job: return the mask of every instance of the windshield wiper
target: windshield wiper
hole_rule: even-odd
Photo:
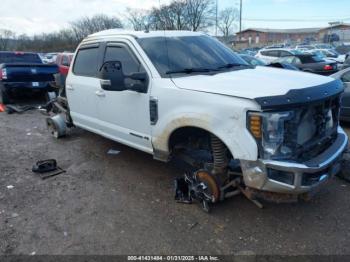
[[[205,68],[183,68],[185,69],[173,70],[167,71],[166,74],[172,74],[183,73],[188,74],[195,73],[200,72],[198,73],[205,72],[217,71],[217,69]]]
[[[228,63],[223,65],[222,65],[217,68],[218,69],[224,69],[228,68],[229,70],[229,68],[238,67],[251,67],[248,65],[237,63]]]

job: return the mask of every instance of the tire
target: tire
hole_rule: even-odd
[[[5,104],[5,105],[10,103],[10,98],[9,100],[8,92],[5,90],[6,89],[0,86],[0,103]]]
[[[52,136],[57,139],[61,138],[65,136],[66,136],[67,128],[66,124],[62,116],[58,114],[54,116],[46,119],[47,127]]]

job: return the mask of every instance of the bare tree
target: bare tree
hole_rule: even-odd
[[[183,30],[188,29],[188,22],[189,22],[187,14],[186,6],[186,2],[182,0],[176,0],[172,2],[169,7],[169,12],[170,10],[172,14],[172,18],[174,21],[174,25],[176,30]]]
[[[234,22],[238,20],[239,16],[239,12],[237,9],[233,8],[227,8],[219,12],[219,20],[218,27],[221,32],[222,32],[224,37],[228,37],[232,32],[232,30],[234,26]]]
[[[150,19],[152,22],[152,28],[156,30],[175,30],[176,28],[174,19],[172,11],[170,5],[164,5],[159,8],[153,8],[150,14]]]
[[[150,28],[151,24],[150,19],[150,15],[148,11],[140,9],[128,8],[126,10],[127,13],[126,18],[128,21],[132,26],[135,31],[146,30],[147,30]]]
[[[15,33],[9,30],[5,29],[4,30],[0,30],[0,50],[8,50],[9,48],[9,44],[12,39],[13,38],[15,37]]]
[[[213,25],[214,16],[215,12],[215,6],[213,2],[213,0],[186,0],[186,6],[188,19],[189,27],[192,31],[196,31],[210,26]]]
[[[121,22],[118,18],[114,17],[109,17],[105,15],[101,14],[100,15],[96,15],[90,18],[89,17],[85,17],[71,23],[71,26],[77,40],[80,41],[84,38],[90,34],[104,30],[108,29],[117,28],[122,28],[123,26]]]

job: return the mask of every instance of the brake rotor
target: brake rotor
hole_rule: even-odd
[[[220,197],[220,189],[214,177],[209,173],[207,171],[201,170],[202,171],[197,171],[195,174],[197,181],[205,184],[207,188],[206,187],[205,192],[206,194],[211,196],[212,198],[212,202],[215,203],[219,201]]]

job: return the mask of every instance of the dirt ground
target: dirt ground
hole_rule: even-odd
[[[311,254],[350,254],[350,184],[336,178],[310,202],[295,204],[265,204],[265,208],[261,210],[240,195],[217,205],[211,214],[206,214],[196,205],[177,204],[174,200],[173,183],[175,177],[181,175],[173,164],[167,164],[155,161],[151,156],[82,130],[73,130],[68,137],[62,140],[55,140],[49,136],[45,126],[45,117],[36,111],[9,115],[0,112],[0,254],[148,254],[275,254],[288,255]],[[43,181],[30,170],[36,161],[49,158],[55,158],[66,173]],[[107,155],[109,149],[120,150],[118,155]]]

